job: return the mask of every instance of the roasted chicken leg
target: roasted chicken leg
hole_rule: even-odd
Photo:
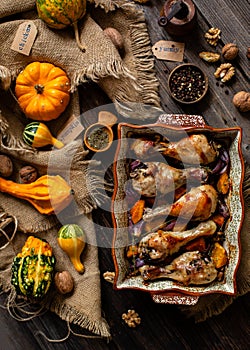
[[[172,261],[172,263],[164,267],[144,265],[140,270],[142,276],[144,280],[153,280],[165,278],[174,280],[180,282],[185,285],[201,285],[210,283],[216,279],[217,275],[217,271],[214,264],[213,260],[207,257],[203,257],[199,251],[193,251],[191,252],[187,252],[181,255]]]
[[[212,162],[217,158],[218,154],[215,146],[212,142],[208,142],[207,137],[203,134],[194,134],[190,136],[185,138],[184,138],[177,142],[164,143],[160,143],[159,150],[163,155],[180,160],[184,163],[193,164],[199,164],[206,165]]]
[[[209,142],[207,138],[204,134],[193,134],[176,142],[164,142],[152,141],[144,139],[138,139],[132,143],[131,148],[135,154],[139,158],[143,158],[151,156],[156,152],[160,152],[164,155],[181,161],[187,164],[197,164],[206,165],[216,160],[218,153],[217,148],[219,147],[213,142]]]
[[[154,209],[147,208],[143,216],[143,221],[150,221],[154,219],[158,216],[169,216],[179,217],[196,221],[205,221],[213,214],[216,209],[218,198],[217,193],[213,186],[208,184],[193,188],[192,189],[171,205],[169,204],[157,207]]]
[[[134,189],[142,195],[148,197],[153,197],[157,195],[160,195],[169,193],[180,187],[189,181],[196,181],[198,185],[205,182],[208,178],[208,171],[204,168],[199,167],[195,168],[178,169],[161,162],[147,162],[143,163],[139,161],[136,161],[138,166],[133,169],[130,173],[130,177],[132,180],[132,185]]]
[[[157,259],[157,261],[164,260],[168,256],[173,254],[179,251],[181,247],[185,246],[189,242],[199,237],[208,236],[213,235],[216,231],[217,227],[213,220],[208,220],[210,221],[203,222],[193,229],[181,232],[164,231],[160,230],[156,232],[151,233],[142,238],[139,244],[138,251],[139,255],[141,259],[152,260]]]

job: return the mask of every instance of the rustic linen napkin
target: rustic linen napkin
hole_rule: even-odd
[[[90,80],[98,83],[113,102],[132,102],[148,104],[159,107],[160,103],[158,92],[159,85],[155,74],[153,57],[146,25],[143,10],[132,2],[124,0],[89,0],[87,4],[87,14],[78,24],[81,42],[85,44],[87,48],[85,53],[81,52],[76,43],[73,28],[68,28],[61,30],[52,30],[42,21],[38,19],[34,0],[29,0],[24,3],[15,0],[10,3],[4,0],[0,6],[0,18],[3,22],[0,26],[0,33],[2,40],[1,48],[2,50],[1,65],[8,70],[11,77],[15,78],[17,74],[25,65],[34,60],[50,62],[65,69],[71,80],[73,92],[79,84]],[[31,50],[31,56],[25,56],[10,50],[16,32],[19,25],[28,20],[32,20],[38,31],[36,39]],[[103,29],[113,27],[121,32],[124,42],[124,48],[121,54],[115,47],[109,38],[104,34]],[[8,15],[15,15],[13,20],[4,22]],[[0,81],[1,79],[1,66],[0,68]]]
[[[28,202],[0,193],[1,212],[16,219],[18,231],[8,246],[0,250],[0,288],[9,294],[9,308],[15,298],[10,282],[10,270],[13,259],[22,246],[28,235],[33,234],[43,237],[52,245],[57,261],[56,270],[69,270],[73,276],[75,284],[74,293],[69,296],[61,296],[52,288],[44,302],[45,307],[55,312],[63,319],[76,324],[103,337],[109,337],[110,333],[108,325],[101,315],[100,279],[94,226],[91,217],[91,212],[103,199],[103,184],[99,175],[100,163],[85,159],[87,152],[83,149],[81,140],[77,140],[65,146],[62,150],[34,151],[22,141],[22,132],[28,121],[22,113],[12,93],[16,76],[28,63],[36,61],[53,63],[66,71],[71,80],[72,88],[71,102],[60,118],[47,123],[54,137],[70,116],[80,114],[77,86],[90,80],[98,83],[113,101],[136,101],[158,105],[159,101],[157,90],[158,86],[153,69],[153,59],[149,49],[149,41],[142,11],[129,2],[120,0],[104,2],[92,1],[88,5],[95,18],[93,19],[88,8],[87,15],[79,22],[80,38],[87,47],[86,53],[81,52],[76,44],[73,30],[69,28],[59,31],[51,29],[37,17],[34,0],[21,1],[17,0],[9,1],[3,0],[0,5],[1,64],[0,69],[0,83],[7,91],[0,90],[0,152],[11,157],[14,164],[14,174],[18,173],[19,168],[23,165],[33,165],[38,169],[39,175],[45,174],[52,169],[55,173],[65,175],[65,164],[70,164],[69,178],[71,186],[75,191],[73,205],[65,209],[59,217],[39,214]],[[56,238],[57,232],[62,223],[77,222],[86,230],[88,244],[82,256],[86,270],[81,276],[74,270],[66,256],[57,245]],[[35,25],[38,32],[29,57],[10,49],[19,24],[30,19]],[[125,42],[124,56],[122,57],[113,44],[103,33],[104,26],[117,26],[128,21],[124,28]],[[147,69],[151,82],[151,86],[146,81]],[[13,175],[12,180],[18,181],[17,176]],[[112,76],[111,81],[104,79]],[[104,20],[103,28],[99,25]],[[11,89],[8,89],[9,81]]]
[[[100,276],[98,260],[98,253],[95,235],[95,229],[91,217],[91,212],[102,199],[97,192],[104,187],[102,179],[98,174],[100,165],[97,161],[85,160],[87,152],[83,149],[81,140],[73,141],[60,150],[35,151],[30,147],[24,144],[21,137],[25,122],[22,116],[13,112],[10,92],[0,91],[0,104],[1,108],[0,123],[0,153],[11,157],[14,167],[14,173],[11,179],[16,182],[20,181],[17,174],[21,166],[32,165],[37,169],[40,176],[47,173],[51,175],[56,174],[66,177],[74,192],[73,204],[57,215],[46,216],[41,214],[28,202],[0,192],[0,213],[6,213],[7,218],[12,217],[17,221],[17,231],[15,237],[8,246],[0,250],[0,288],[9,294],[8,308],[16,303],[14,291],[10,283],[11,275],[11,268],[14,256],[18,253],[29,235],[35,235],[45,239],[51,244],[57,262],[56,271],[68,270],[74,278],[74,293],[68,296],[62,296],[52,288],[42,305],[59,315],[64,320],[77,324],[98,335],[105,337],[110,337],[109,327],[101,314]],[[57,233],[62,224],[77,223],[84,229],[87,237],[87,247],[82,256],[86,272],[82,275],[76,272],[67,256],[61,249],[57,243]],[[78,104],[74,106],[74,98],[69,109],[74,111],[78,110]],[[7,244],[0,233],[1,242]]]

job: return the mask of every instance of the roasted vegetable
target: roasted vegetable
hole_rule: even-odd
[[[225,249],[222,245],[217,242],[216,242],[212,251],[211,256],[216,268],[220,268],[226,265],[228,260],[227,255],[227,253]]]
[[[62,226],[58,232],[58,243],[60,247],[64,250],[70,259],[75,269],[80,273],[84,273],[85,269],[84,265],[81,261],[80,257],[85,247],[85,234],[81,227],[79,225],[75,224],[68,224],[63,226]]]
[[[39,17],[46,23],[49,27],[57,29],[61,29],[65,28],[69,26],[73,26],[75,34],[76,41],[79,48],[83,51],[87,48],[80,42],[78,29],[77,24],[78,20],[79,20],[85,15],[86,11],[86,0],[36,0],[36,5]]]
[[[15,287],[17,294],[35,298],[43,298],[49,289],[53,280],[54,269],[56,261],[50,245],[44,240],[33,236],[29,236],[24,245],[21,252],[17,254],[13,261],[11,283]]]
[[[28,145],[33,147],[36,148],[40,148],[48,145],[52,145],[57,148],[59,149],[63,147],[64,145],[62,142],[53,137],[48,128],[44,123],[38,122],[33,122],[26,125],[26,126],[23,132],[23,139]]]
[[[131,258],[137,255],[138,255],[138,247],[135,245],[130,245],[127,250],[126,254],[127,258]]]
[[[224,195],[228,193],[230,186],[230,182],[229,177],[227,173],[222,173],[224,174],[221,174],[217,183],[217,188],[218,192],[219,192]]]
[[[145,201],[141,199],[142,200],[138,200],[130,210],[132,222],[135,224],[141,220],[142,218],[145,206]]]
[[[15,197],[29,201],[41,214],[48,214],[48,215],[60,212],[69,205],[73,198],[72,194],[73,192],[67,183],[61,176],[57,175],[56,176],[44,175],[39,178],[35,181],[29,184],[21,184],[13,182],[14,181],[4,179],[0,177],[0,191],[7,193]]]
[[[20,72],[16,79],[15,92],[19,104],[25,115],[31,119],[41,121],[49,121],[58,118],[66,108],[70,100],[70,81],[64,70],[49,63],[32,62],[25,67],[22,72]]]

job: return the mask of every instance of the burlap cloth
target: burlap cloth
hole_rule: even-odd
[[[69,270],[75,283],[73,295],[62,296],[52,288],[43,302],[43,306],[55,312],[64,320],[78,325],[102,337],[110,337],[109,327],[101,313],[101,296],[99,267],[94,225],[91,219],[91,213],[104,199],[104,191],[105,185],[101,175],[102,169],[100,162],[85,159],[88,152],[83,147],[80,138],[68,144],[61,150],[46,150],[34,151],[22,142],[22,132],[25,125],[29,122],[21,112],[13,94],[14,82],[17,75],[28,63],[35,61],[50,62],[66,71],[71,80],[72,94],[70,104],[62,115],[57,120],[46,123],[54,137],[70,116],[80,114],[80,104],[77,88],[79,84],[91,81],[98,83],[112,101],[128,101],[159,105],[158,86],[153,67],[154,63],[150,48],[148,35],[143,13],[135,4],[127,1],[90,1],[87,5],[87,15],[79,23],[80,38],[87,48],[85,54],[78,48],[75,39],[73,29],[53,30],[37,17],[35,1],[28,0],[22,3],[18,0],[8,1],[3,0],[0,5],[0,34],[1,38],[0,83],[0,152],[10,156],[14,164],[14,173],[12,180],[19,181],[17,174],[20,167],[28,164],[36,167],[40,176],[47,173],[65,176],[74,190],[74,202],[59,215],[46,216],[38,213],[29,203],[0,192],[0,212],[16,218],[19,229],[10,245],[0,251],[0,288],[9,295],[8,308],[15,304],[15,294],[10,284],[11,268],[14,256],[19,252],[28,235],[33,234],[43,237],[51,244],[57,261],[56,270]],[[56,239],[58,229],[61,225],[70,222],[80,223],[86,233],[88,243],[82,257],[85,265],[85,272],[82,276],[75,271],[68,258],[58,245]],[[10,49],[13,40],[19,25],[28,20],[32,20],[38,32],[29,56],[23,55]],[[104,27],[110,26],[120,29],[121,25],[124,39],[124,48],[122,57],[111,41],[103,32]],[[7,86],[10,80],[10,89],[3,90]]]
[[[76,45],[73,30],[69,29],[58,31],[50,29],[36,17],[35,0],[28,0],[24,2],[3,0],[0,6],[1,63],[0,72],[0,82],[9,77],[13,82],[19,71],[32,61],[46,61],[62,67],[68,73],[72,83],[72,94],[71,103],[59,119],[48,124],[55,135],[72,113],[79,116],[79,101],[77,91],[77,86],[90,80],[97,82],[114,103],[120,102],[136,102],[158,107],[160,103],[158,92],[158,83],[155,76],[153,60],[143,12],[132,2],[121,0],[108,1],[92,0],[88,2],[88,15],[79,23],[80,37],[87,47],[87,51],[83,54]],[[109,328],[101,313],[100,281],[97,248],[95,244],[95,230],[91,218],[91,211],[104,199],[102,178],[98,176],[101,165],[94,161],[85,160],[86,152],[79,141],[72,142],[61,150],[39,151],[34,153],[22,142],[21,133],[26,121],[9,90],[1,91],[0,98],[1,113],[0,120],[0,152],[12,157],[16,171],[24,164],[33,164],[41,175],[50,170],[53,163],[52,172],[65,175],[64,164],[70,164],[69,179],[75,191],[74,204],[58,217],[47,217],[40,214],[27,203],[4,194],[0,194],[1,210],[16,217],[18,222],[18,231],[12,244],[0,252],[0,285],[5,292],[10,292],[10,267],[14,256],[20,249],[29,233],[46,238],[52,246],[57,260],[57,270],[67,269],[72,273],[75,283],[74,293],[66,297],[55,293],[53,289],[44,301],[45,307],[55,312],[63,319],[81,326],[86,329],[104,337],[110,337]],[[82,277],[76,273],[64,254],[59,248],[56,241],[56,233],[61,224],[60,219],[63,223],[74,220],[83,226],[87,234],[88,244],[83,256],[86,271]],[[246,215],[242,231],[242,257],[237,279],[239,296],[249,291],[249,243],[247,239],[249,204],[249,174],[244,186],[244,193],[246,201]],[[39,31],[30,56],[24,56],[9,49],[19,24],[28,19],[32,19]],[[232,297],[213,295],[200,299],[197,305],[182,311],[200,320],[221,312],[233,301]],[[120,30],[124,39],[125,47],[122,58],[111,42],[103,33],[103,29],[108,26],[112,26]]]

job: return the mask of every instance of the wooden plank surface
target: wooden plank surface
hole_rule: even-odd
[[[71,335],[68,340],[60,343],[49,342],[43,337],[34,334],[41,329],[48,337],[55,339],[63,338],[67,333],[67,325],[58,317],[50,312],[27,322],[18,322],[9,315],[7,309],[1,309],[0,314],[1,335],[0,350],[44,349],[73,350],[88,349],[92,350],[119,349],[143,349],[194,350],[199,349],[208,350],[249,350],[250,336],[250,329],[249,318],[250,310],[249,293],[238,299],[219,316],[213,317],[204,322],[196,324],[192,319],[186,319],[176,306],[170,305],[160,305],[153,303],[148,294],[134,291],[114,291],[111,284],[102,279],[102,302],[103,314],[111,327],[112,339],[108,344],[105,340],[84,338]],[[194,1],[197,9],[198,29],[190,36],[176,40],[185,42],[185,62],[197,63],[209,76],[209,92],[202,102],[194,106],[185,106],[177,104],[170,98],[167,88],[167,80],[170,70],[178,64],[174,62],[155,60],[156,73],[160,83],[160,93],[162,109],[168,113],[179,113],[198,114],[202,115],[208,124],[214,127],[222,127],[240,125],[243,129],[243,140],[242,147],[245,159],[250,165],[250,113],[241,113],[232,105],[232,96],[239,90],[249,90],[249,61],[244,53],[249,45],[249,1],[218,0],[202,1]],[[204,40],[204,34],[209,28],[216,26],[222,30],[222,38],[216,50],[220,50],[225,43],[235,41],[240,49],[239,58],[235,61],[236,71],[236,77],[231,83],[222,85],[217,82],[213,75],[216,65],[211,65],[204,62],[197,56],[200,51],[212,49]],[[157,20],[164,1],[152,0],[145,5],[141,6],[144,10],[147,24],[152,45],[159,40],[172,40],[165,30],[159,27]],[[110,103],[109,99],[96,84],[90,83],[79,88],[80,98],[83,112],[95,107]],[[131,308],[135,309],[142,319],[141,325],[135,329],[129,329],[121,319],[121,314]],[[109,248],[100,248],[99,253],[101,274],[108,270],[113,270],[113,264]],[[96,222],[111,224],[110,214],[98,210],[93,213]],[[97,236],[101,239],[111,242],[111,237],[102,237],[105,233],[99,225]],[[1,306],[5,303],[6,295],[0,295]],[[80,327],[73,327],[75,332],[81,332]]]

